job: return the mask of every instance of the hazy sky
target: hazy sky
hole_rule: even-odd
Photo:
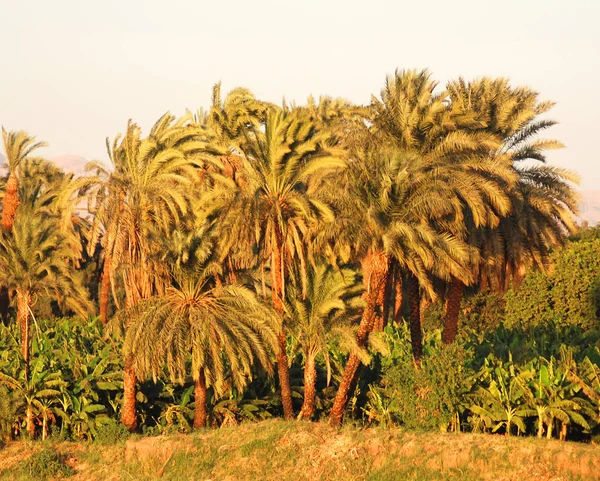
[[[342,1],[124,0],[0,0],[0,123],[9,129],[24,129],[51,144],[43,153],[50,157],[72,153],[90,159],[106,160],[104,139],[123,131],[129,117],[147,128],[167,110],[177,114],[209,105],[211,86],[221,79],[225,91],[237,86],[247,87],[264,100],[279,102],[283,98],[303,102],[309,94],[339,96],[364,104],[382,88],[386,75],[398,68],[429,68],[440,83],[456,77],[508,76],[514,85],[528,85],[540,92],[543,98],[558,102],[551,115],[561,123],[547,134],[565,142],[567,149],[551,154],[551,162],[579,171],[584,189],[600,189],[600,155],[595,143],[600,133],[600,98],[596,91],[600,83],[600,0],[447,0],[409,1],[349,0]]]

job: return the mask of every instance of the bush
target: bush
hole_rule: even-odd
[[[125,426],[114,420],[111,420],[110,422],[99,427],[93,441],[103,445],[110,445],[119,443],[124,441],[128,438],[130,434],[128,430]]]
[[[66,464],[66,456],[57,452],[53,449],[49,448],[45,448],[33,454],[25,463],[24,469],[29,476],[33,479],[46,480],[50,478],[63,477],[67,477],[74,474],[74,470]]]
[[[446,347],[437,339],[425,343],[426,351],[419,368],[415,367],[412,357],[409,340],[406,336],[402,339],[397,339],[392,342],[406,344],[406,349],[393,346],[390,350],[394,358],[384,370],[380,386],[371,386],[367,405],[364,410],[369,417],[383,423],[393,422],[403,424],[406,428],[423,431],[458,429],[457,417],[464,409],[466,396],[471,390],[475,373],[469,368],[470,353],[457,343]]]
[[[506,296],[506,327],[530,328],[545,324],[553,324],[558,327],[577,326],[583,329],[594,329],[599,327],[600,301],[600,239],[587,239],[569,243],[564,249],[553,254],[555,266],[554,273],[547,275],[533,271],[528,274],[519,288],[510,290]]]

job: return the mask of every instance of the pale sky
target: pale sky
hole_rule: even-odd
[[[104,139],[123,131],[130,117],[146,129],[167,110],[179,115],[209,104],[212,85],[221,79],[224,93],[237,85],[249,88],[259,98],[278,103],[284,98],[303,102],[309,94],[339,96],[364,104],[383,87],[385,77],[397,68],[428,68],[442,84],[455,77],[506,76],[516,85],[528,85],[557,103],[550,116],[561,123],[546,134],[564,142],[568,148],[550,155],[551,163],[579,171],[584,189],[600,189],[600,156],[595,142],[600,134],[600,97],[596,92],[600,83],[600,0],[443,0],[413,1],[347,0],[343,1],[199,0],[0,0],[0,124],[11,130],[24,129],[51,145],[39,153],[48,156],[79,155],[88,159],[107,160]]]

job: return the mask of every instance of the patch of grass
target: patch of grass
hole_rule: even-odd
[[[46,480],[50,478],[61,478],[70,476],[74,474],[73,468],[66,464],[66,455],[59,453],[54,449],[49,446],[38,451],[31,456],[23,463],[22,472],[28,475],[33,479],[40,480]]]

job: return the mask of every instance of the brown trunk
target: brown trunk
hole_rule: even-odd
[[[283,409],[285,419],[292,419],[294,415],[293,411],[292,396],[287,355],[287,350],[286,335],[282,325],[282,329],[278,336],[279,349],[277,354],[278,374],[280,385]],[[272,299],[274,308],[282,315],[284,310],[282,297],[283,287],[283,280],[281,246],[281,241],[276,236],[273,240],[273,248],[271,264],[272,288]]]
[[[453,277],[449,287],[446,303],[444,326],[442,338],[444,343],[450,344],[454,342],[456,338],[458,327],[459,312],[464,290],[464,283],[455,277]]]
[[[422,337],[420,313],[420,296],[418,279],[414,275],[410,274],[407,277],[407,292],[410,310],[409,319],[409,324],[413,357],[416,363],[419,364],[422,357]]]
[[[388,279],[390,262],[388,257],[383,252],[370,252],[362,262],[363,282],[366,288],[365,293],[363,294],[366,304],[357,333],[357,344],[361,347],[366,347],[368,337],[376,322],[378,313],[381,317],[381,312],[377,312],[385,295],[385,289]],[[355,375],[360,363],[359,357],[355,354],[351,354],[345,367],[344,373],[334,401],[330,417],[330,424],[334,426],[340,426]]]
[[[30,330],[29,307],[29,295],[20,291],[17,291],[17,319],[21,335],[21,348],[25,366],[25,379],[28,380],[29,371],[30,349]]]
[[[554,422],[552,417],[549,422],[547,424],[547,431],[546,435],[547,439],[551,439],[552,437],[553,426]]]
[[[110,279],[111,261],[111,257],[107,254],[105,258],[103,269],[101,285],[100,298],[100,319],[103,325],[106,325],[108,318],[108,308],[110,289]]]
[[[394,289],[395,293],[394,304],[394,320],[399,326],[403,320],[402,315],[402,303],[403,299],[402,292],[402,275],[398,267],[394,271],[394,277],[393,275],[394,283]]]
[[[287,346],[286,337],[283,331],[281,331],[278,336],[278,342],[279,348],[277,356],[278,371],[284,414],[284,419],[292,419],[294,415],[292,401],[292,395],[289,372],[288,361],[286,350]]]
[[[5,326],[8,326],[9,322],[9,316],[8,316],[10,304],[10,299],[8,289],[3,286],[0,290],[0,315],[1,319]]]
[[[385,286],[381,293],[380,299],[381,315],[377,316],[376,322],[374,327],[374,331],[382,331],[388,323],[391,304],[392,293],[393,289],[393,276],[391,270],[389,270],[387,276]]]
[[[195,383],[195,389],[194,393],[195,397],[195,406],[193,426],[194,429],[202,428],[206,427],[206,423],[207,413],[206,409],[207,393],[206,381],[203,368],[202,370],[201,368],[198,379]]]
[[[315,359],[313,355],[309,354],[306,358],[304,373],[304,400],[303,405],[299,414],[298,419],[306,419],[310,420],[314,415],[315,409],[316,383],[316,372]]]
[[[18,181],[14,172],[11,172],[8,179],[3,200],[3,207],[1,223],[3,228],[8,231],[12,229],[13,226],[17,208],[19,204],[18,193]]]
[[[129,355],[125,358],[124,373],[124,397],[121,418],[122,423],[131,431],[136,431],[138,426],[136,406],[136,382],[137,382],[134,364],[134,359],[133,355]]]
[[[346,407],[353,378],[360,365],[360,358],[355,354],[350,354],[350,355],[346,364],[343,376],[339,386],[333,406],[331,410],[330,419],[330,425],[335,426],[341,425],[342,420]]]

